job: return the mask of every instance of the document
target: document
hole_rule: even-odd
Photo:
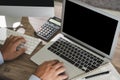
[[[120,80],[120,75],[110,61],[109,63],[107,63],[104,65],[103,65],[96,69],[87,73],[80,75],[79,75],[71,80]]]

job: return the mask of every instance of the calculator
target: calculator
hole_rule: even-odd
[[[36,32],[35,32],[38,37],[44,39],[42,40],[48,41],[60,30],[61,26],[61,19],[57,17],[54,17],[50,18],[42,25],[40,30]]]

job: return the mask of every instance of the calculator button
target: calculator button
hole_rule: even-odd
[[[40,31],[37,32],[37,35],[45,40],[49,40],[54,34],[55,33],[60,29],[60,26],[56,26],[56,25],[49,22],[46,22],[46,23],[42,25]]]

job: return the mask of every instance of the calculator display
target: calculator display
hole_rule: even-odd
[[[49,21],[57,25],[61,26],[61,23],[53,19],[50,19]]]

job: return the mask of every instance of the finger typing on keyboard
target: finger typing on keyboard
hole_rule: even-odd
[[[19,36],[23,36],[25,38],[26,42],[24,45],[26,48],[27,46],[27,49],[25,53],[27,54],[31,54],[41,41],[40,39],[30,36],[16,32],[12,30],[8,29],[7,30],[7,37],[11,36],[9,35]],[[5,41],[0,40],[0,44],[4,44]],[[18,45],[18,49],[21,47],[23,47],[23,43],[19,45],[21,46],[19,47]]]
[[[17,51],[21,48],[26,48],[25,43],[22,43],[18,46],[17,47],[16,49]]]

